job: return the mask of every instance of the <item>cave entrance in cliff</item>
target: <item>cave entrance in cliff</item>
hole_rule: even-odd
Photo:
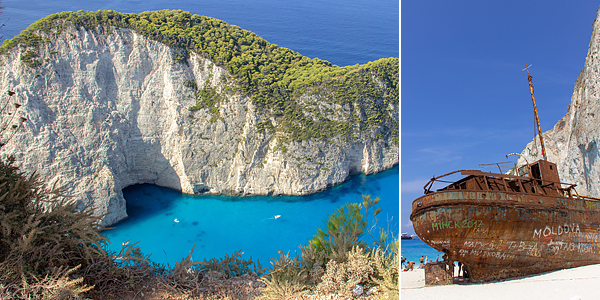
[[[151,184],[136,184],[124,188],[123,192],[128,216],[128,220],[133,220],[136,222],[144,222],[145,220],[153,218],[161,214],[167,214],[175,208],[175,200],[180,197],[181,192],[171,189]]]

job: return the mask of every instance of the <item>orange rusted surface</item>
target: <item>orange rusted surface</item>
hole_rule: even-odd
[[[541,160],[523,167],[519,176],[483,172],[476,170],[459,171],[466,177],[436,191],[431,191],[431,182],[425,186],[425,194],[413,202],[411,218],[416,233],[423,242],[438,250],[446,253],[449,262],[461,262],[470,282],[480,282],[508,278],[592,264],[600,264],[600,201],[590,197],[577,196],[574,192],[574,186],[559,182],[555,163]]]
[[[425,285],[448,285],[453,283],[453,278],[452,274],[446,263],[441,262],[437,262],[435,263],[427,263],[424,268],[425,268]]]

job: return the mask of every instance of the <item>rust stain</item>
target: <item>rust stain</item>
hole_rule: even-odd
[[[416,233],[422,241],[445,254],[449,267],[451,262],[461,262],[465,271],[466,279],[472,282],[482,282],[532,274],[567,268],[600,263],[600,199],[578,195],[573,190],[574,185],[559,182],[556,165],[543,159],[526,166],[518,176],[498,173],[488,173],[477,170],[459,170],[432,179],[424,186],[425,194],[413,202],[411,218]],[[465,177],[436,191],[431,190],[434,182],[458,172]]]

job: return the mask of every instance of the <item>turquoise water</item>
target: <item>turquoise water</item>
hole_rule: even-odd
[[[437,250],[429,246],[419,239],[416,238],[411,240],[401,240],[401,255],[407,259],[407,261],[414,261],[418,266],[420,257],[424,256],[428,257],[429,261],[435,261],[439,254],[439,260],[442,260],[442,256],[444,253]]]
[[[295,252],[302,245],[307,244],[308,240],[323,223],[323,219],[347,202],[361,203],[363,194],[381,198],[380,206],[382,210],[378,223],[398,234],[399,200],[399,171],[397,166],[392,169],[373,175],[359,175],[351,177],[347,182],[322,192],[302,197],[291,197],[287,196],[273,197],[198,196],[186,195],[173,190],[152,185],[139,185],[128,187],[123,190],[127,205],[127,211],[130,217],[125,221],[116,225],[115,229],[103,232],[111,241],[110,250],[119,251],[123,243],[129,240],[133,242],[140,241],[139,245],[145,254],[152,253],[151,260],[158,263],[167,263],[174,267],[175,262],[188,255],[195,243],[194,260],[214,257],[219,258],[238,250],[242,250],[244,258],[258,259],[263,266],[269,266],[270,258],[278,256],[278,250]]]

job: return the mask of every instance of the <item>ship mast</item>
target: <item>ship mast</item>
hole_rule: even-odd
[[[541,144],[541,148],[544,161],[545,160],[547,160],[546,155],[542,133],[536,105],[534,94],[532,79],[532,77],[529,73],[528,69],[531,65],[526,64],[526,68],[523,70],[527,70],[528,79],[531,96],[533,104],[534,112],[538,131]]]

